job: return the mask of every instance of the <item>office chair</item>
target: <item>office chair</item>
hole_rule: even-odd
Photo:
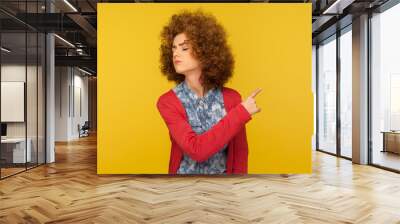
[[[78,125],[79,134],[79,138],[82,137],[86,137],[90,134],[88,133],[90,128],[89,121],[85,121],[84,125],[81,128],[79,124]]]

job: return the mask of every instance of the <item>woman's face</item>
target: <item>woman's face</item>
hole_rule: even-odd
[[[200,64],[198,60],[193,56],[192,51],[193,50],[189,40],[185,34],[186,33],[181,33],[177,35],[176,35],[174,39],[172,48],[173,58],[173,62],[176,73],[186,75],[188,72],[200,69]]]

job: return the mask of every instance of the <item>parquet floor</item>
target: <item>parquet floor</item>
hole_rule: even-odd
[[[16,168],[1,168],[1,173],[2,177],[6,177],[14,174],[25,170],[25,166],[24,168],[19,168],[20,167]]]
[[[400,223],[400,175],[368,166],[353,165],[350,161],[317,152],[313,154],[313,175],[255,175],[228,177],[184,177],[119,175],[101,176],[96,175],[96,140],[94,136],[66,144],[56,144],[56,163],[39,167],[21,174],[0,181],[0,223],[372,223]]]

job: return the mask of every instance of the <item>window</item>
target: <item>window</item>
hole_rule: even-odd
[[[341,143],[340,152],[341,156],[352,158],[352,37],[351,26],[343,31],[340,37],[340,122],[341,120],[340,129],[340,135]]]
[[[319,45],[318,50],[318,113],[318,149],[332,153],[336,153],[336,36],[333,36],[323,43]]]
[[[397,170],[400,170],[400,139],[400,133],[393,132],[391,131],[400,130],[400,65],[399,61],[400,55],[400,31],[397,24],[400,20],[400,4],[399,4],[379,14],[374,14],[371,20],[371,70],[371,102],[372,107],[371,116],[371,125],[372,149],[371,158],[373,164]]]

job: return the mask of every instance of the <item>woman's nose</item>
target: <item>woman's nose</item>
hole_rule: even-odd
[[[174,51],[173,54],[173,58],[175,59],[178,55],[177,51]]]

